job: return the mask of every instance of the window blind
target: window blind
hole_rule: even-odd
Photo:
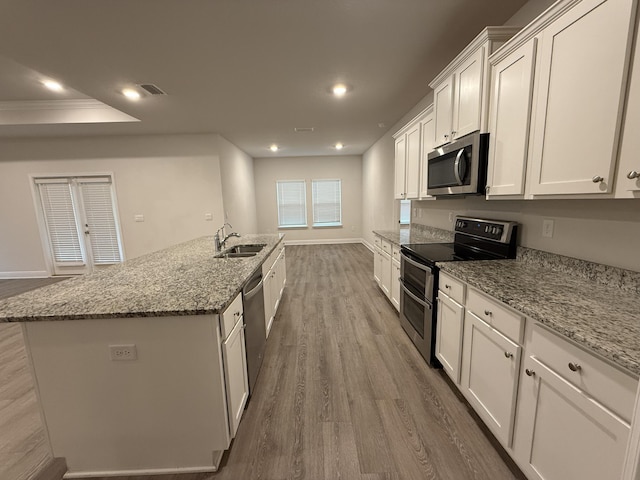
[[[279,227],[307,227],[306,210],[306,186],[304,180],[294,181],[277,181],[277,188],[278,223]]]
[[[342,224],[341,211],[341,180],[312,180],[313,218],[313,226],[338,226]]]
[[[84,257],[81,247],[72,194],[71,185],[68,179],[51,180],[51,179],[36,181],[40,196],[45,221],[49,236],[53,259],[57,265],[84,265]]]
[[[402,224],[409,224],[410,222],[411,205],[411,201],[409,200],[400,200],[400,216],[399,223]]]
[[[114,207],[111,192],[112,185],[109,179],[81,180],[77,183],[79,183],[89,234],[89,239],[94,264],[110,264],[122,262],[120,245],[114,212]]]

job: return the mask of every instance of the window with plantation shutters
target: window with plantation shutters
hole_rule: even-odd
[[[334,226],[342,226],[341,207],[341,180],[332,179],[330,180],[312,180],[313,221],[313,227]]]
[[[85,264],[83,251],[81,247],[75,210],[72,194],[71,185],[68,179],[43,179],[36,180],[42,205],[42,209],[51,247],[52,255],[54,262],[59,265],[76,266]]]
[[[277,181],[277,196],[278,218],[278,224],[279,228],[307,227],[306,206],[306,186],[304,180],[290,180],[288,181]]]
[[[82,196],[82,200],[87,228],[89,233],[89,242],[93,259],[93,263],[97,265],[118,263],[122,261],[120,245],[114,213],[114,207],[111,192],[111,183],[110,179],[83,180],[79,178],[78,182]]]
[[[84,177],[34,178],[41,205],[41,211],[53,265],[53,274],[68,274],[87,273],[95,265],[107,265],[121,262],[123,258],[119,231],[114,200],[112,180],[110,176],[88,176]]]

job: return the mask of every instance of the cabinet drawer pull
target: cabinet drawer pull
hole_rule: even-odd
[[[534,370],[526,369],[525,370],[526,375],[532,377],[530,376],[535,376],[535,372]]]
[[[571,371],[576,372],[581,370],[581,365],[572,363],[573,362],[569,362],[568,366]]]
[[[240,316],[240,312],[238,311],[234,312],[234,317],[238,317]]]
[[[492,312],[488,310],[484,310],[484,314],[487,316],[492,316]]]
[[[604,181],[604,178],[598,175],[597,175],[593,177],[592,180],[593,183],[600,183]]]
[[[634,170],[632,171],[631,171],[627,174],[627,178],[631,180],[635,179],[640,178],[640,173]]]
[[[510,352],[505,351],[504,354],[506,358],[513,358],[513,354]]]
[[[447,284],[445,284],[445,288],[447,289],[451,289],[451,286]]]

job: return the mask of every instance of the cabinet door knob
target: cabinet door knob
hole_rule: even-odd
[[[570,362],[568,365],[569,369],[574,372],[580,371],[582,367],[581,366],[581,365]]]
[[[600,183],[604,181],[604,178],[598,175],[597,175],[593,177],[592,180],[593,183]]]
[[[452,133],[452,137],[456,135],[457,131],[452,131],[451,135]]]
[[[640,173],[634,170],[632,171],[631,171],[627,174],[627,178],[631,180],[635,179],[640,178]]]
[[[484,310],[484,314],[487,316],[492,316],[492,312],[488,310]]]
[[[448,134],[444,134],[444,138],[446,139],[450,137],[449,136]]]
[[[530,376],[535,376],[535,372],[534,370],[526,369],[525,370],[526,375],[532,377]]]
[[[504,354],[506,358],[513,358],[513,354],[510,352],[505,351]]]
[[[447,289],[451,289],[451,286],[447,284],[445,284],[445,288]]]

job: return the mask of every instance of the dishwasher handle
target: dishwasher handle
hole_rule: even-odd
[[[254,296],[258,293],[258,291],[262,289],[263,285],[263,279],[261,278],[259,282],[254,288],[247,292],[243,292],[243,298],[247,300],[251,299]]]

